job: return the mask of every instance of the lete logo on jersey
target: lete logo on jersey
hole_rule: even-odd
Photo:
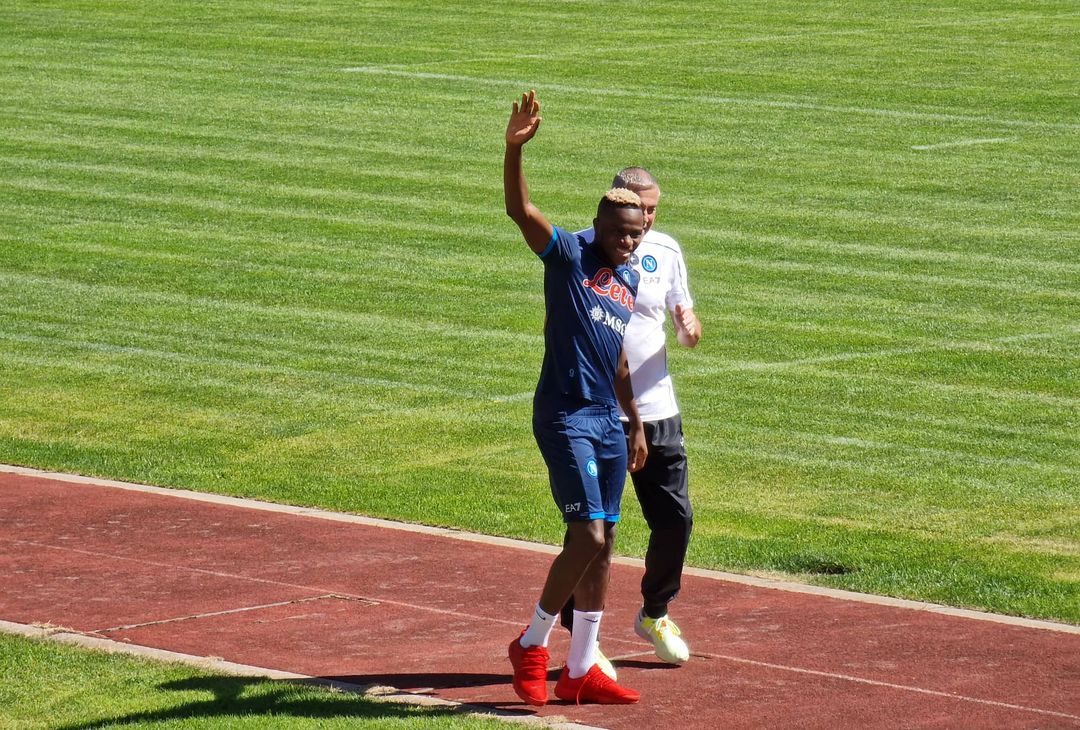
[[[632,312],[634,308],[634,297],[630,290],[616,281],[614,272],[609,268],[605,267],[598,270],[593,279],[586,278],[582,280],[582,286],[591,290],[620,304],[625,308]]]

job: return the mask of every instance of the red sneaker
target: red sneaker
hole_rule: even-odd
[[[639,692],[619,685],[602,671],[595,663],[584,676],[579,678],[571,678],[565,666],[555,687],[554,693],[560,699],[581,704],[585,702],[593,702],[601,704],[630,704],[638,702],[640,698]]]
[[[514,671],[513,680],[513,687],[517,695],[530,705],[539,706],[545,705],[548,699],[547,684],[549,653],[546,647],[536,646],[525,648],[520,643],[520,637],[513,640],[509,646],[508,655]]]

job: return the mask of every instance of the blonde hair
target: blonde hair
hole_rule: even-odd
[[[625,187],[613,187],[604,194],[604,199],[617,206],[636,206],[640,207],[642,204],[640,197],[637,193]]]
[[[638,194],[626,188],[612,188],[605,193],[599,202],[597,210],[597,218],[618,208],[636,208],[644,211],[644,207]]]

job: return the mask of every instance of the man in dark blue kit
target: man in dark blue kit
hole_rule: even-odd
[[[567,661],[554,690],[558,698],[575,702],[630,703],[638,701],[639,693],[614,683],[595,663],[595,648],[608,585],[611,558],[627,467],[633,472],[644,463],[647,450],[643,426],[635,405],[622,339],[633,308],[638,277],[629,262],[644,234],[644,213],[639,196],[627,189],[612,189],[601,199],[594,222],[594,244],[551,224],[530,201],[522,166],[522,146],[534,136],[541,121],[534,91],[515,101],[506,132],[504,187],[506,211],[518,226],[527,244],[543,261],[546,315],[544,360],[534,399],[532,429],[548,470],[552,494],[567,526],[562,552],[553,561],[531,622],[507,650],[514,670],[513,687],[520,698],[536,706],[547,703],[548,640],[563,605],[574,596],[574,626]],[[625,434],[617,408],[621,406],[629,422]]]

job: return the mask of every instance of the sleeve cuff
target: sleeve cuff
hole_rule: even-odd
[[[557,229],[553,227],[552,236],[544,250],[537,255],[541,258],[545,258],[551,251],[555,245],[557,241],[558,237],[558,233]]]

